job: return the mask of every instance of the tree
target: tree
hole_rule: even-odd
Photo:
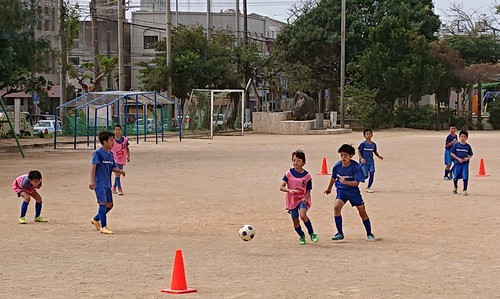
[[[35,37],[34,28],[39,18],[39,13],[36,8],[35,2],[23,2],[16,0],[3,0],[0,12],[0,90],[4,94],[20,91],[36,91],[41,93],[45,87],[53,85],[43,77],[34,74],[43,71],[47,69],[44,58],[50,49],[50,45],[48,41]]]
[[[116,67],[118,62],[118,58],[116,56],[108,57],[105,55],[98,55],[99,67],[97,71],[93,62],[83,62],[78,69],[76,65],[68,65],[68,72],[71,79],[76,79],[84,92],[95,91],[99,91],[102,89],[101,84],[102,80],[106,78],[116,71]]]

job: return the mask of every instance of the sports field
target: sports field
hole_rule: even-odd
[[[323,195],[330,177],[318,175],[323,157],[328,157],[328,169],[338,160],[337,148],[345,142],[357,146],[363,139],[362,133],[316,136],[281,136],[249,134],[243,137],[216,137],[212,140],[172,139],[159,145],[149,142],[131,146],[132,162],[126,166],[127,175],[123,181],[125,196],[114,196],[115,206],[108,216],[108,224],[114,235],[100,235],[89,222],[97,211],[94,191],[88,190],[91,149],[57,150],[38,148],[26,150],[27,158],[22,160],[18,152],[0,153],[0,241],[0,298],[336,298],[500,298],[499,282],[500,276],[500,159],[499,150],[500,131],[471,131],[468,140],[474,151],[468,197],[451,194],[452,182],[443,180],[443,148],[447,131],[388,130],[375,132],[373,139],[385,161],[376,160],[375,193],[363,195],[377,241],[368,243],[358,212],[347,204],[343,210],[345,240],[336,243],[330,239],[334,231],[332,206],[334,195]],[[284,193],[278,191],[282,176],[291,165],[291,152],[299,148],[306,152],[307,162],[305,168],[313,174],[313,205],[308,214],[320,239],[319,243],[300,246],[289,216],[284,209]],[[41,170],[44,184],[40,192],[44,200],[42,215],[49,223],[33,223],[34,201],[29,206],[26,225],[17,224],[21,202],[11,190],[11,184],[15,177],[34,169]],[[169,287],[175,249],[182,249],[189,287],[198,289],[198,293],[179,295],[160,294],[160,289]],[[241,242],[237,233],[241,224],[253,224],[257,236],[250,242]],[[476,177],[480,158],[484,158],[488,177]]]

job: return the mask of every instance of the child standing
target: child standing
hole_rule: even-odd
[[[115,141],[111,150],[113,154],[115,161],[120,169],[124,170],[124,165],[128,162],[130,162],[130,154],[128,138],[122,135],[122,129],[121,125],[117,124],[114,127]],[[115,179],[114,184],[112,188],[113,194],[116,194],[118,188],[118,195],[124,195],[123,190],[121,184],[120,177],[120,173],[115,173]]]
[[[468,186],[469,168],[469,162],[473,154],[471,146],[466,142],[468,138],[468,132],[464,130],[459,132],[459,142],[454,144],[450,151],[451,156],[454,158],[453,175],[454,188],[452,189],[453,194],[457,194],[458,184],[458,179],[463,179],[463,195],[468,196],[467,190]]]
[[[113,133],[107,132],[101,132],[98,137],[102,147],[92,153],[92,165],[90,175],[91,177],[89,185],[90,189],[95,191],[99,206],[97,215],[91,219],[91,222],[100,233],[107,234],[113,234],[113,232],[107,228],[107,214],[113,207],[113,203],[111,187],[111,172],[119,173],[125,176],[125,171],[119,168],[115,162],[113,157],[113,153],[110,151],[113,146],[114,141],[114,137]]]
[[[355,155],[355,150],[350,144],[344,144],[339,148],[338,152],[340,155],[340,161],[335,164],[332,170],[332,176],[329,184],[324,193],[329,195],[334,184],[337,190],[337,194],[334,204],[334,220],[337,228],[337,232],[332,238],[332,240],[340,240],[344,239],[341,211],[344,205],[348,200],[352,206],[357,208],[366,230],[368,241],[376,240],[371,230],[371,224],[358,186],[360,182],[364,182],[364,175],[358,163],[351,158]]]
[[[319,241],[318,236],[314,233],[311,221],[306,214],[311,205],[311,198],[312,180],[311,176],[303,167],[306,162],[305,152],[298,150],[292,153],[292,161],[293,167],[288,170],[283,177],[283,181],[280,188],[281,191],[286,192],[286,208],[291,216],[295,231],[300,236],[299,241],[299,245],[306,245],[306,240],[305,235],[300,225],[299,217],[303,222],[307,229],[313,244]]]
[[[375,143],[371,140],[373,136],[373,131],[370,129],[365,129],[363,132],[363,136],[365,137],[365,141],[360,144],[358,148],[358,153],[361,166],[363,172],[365,177],[365,179],[369,178],[368,185],[365,192],[373,193],[371,187],[374,181],[375,165],[373,155],[375,154],[381,161],[383,158],[377,151],[377,147]]]
[[[44,217],[40,216],[42,208],[42,198],[36,189],[40,189],[42,185],[42,177],[41,173],[37,170],[33,170],[26,174],[22,175],[16,178],[13,183],[12,186],[13,191],[17,194],[18,197],[22,197],[23,201],[21,207],[21,212],[20,217],[17,221],[21,224],[26,224],[25,216],[27,212],[28,206],[31,198],[35,199],[36,202],[35,207],[35,215],[34,222],[48,222]]]
[[[450,128],[449,129],[450,133],[446,138],[445,144],[444,159],[445,167],[444,176],[444,180],[451,180],[452,178],[452,170],[450,170],[453,160],[453,159],[450,153],[453,146],[457,141],[458,137],[456,134],[457,129],[456,125],[452,124],[450,124]]]

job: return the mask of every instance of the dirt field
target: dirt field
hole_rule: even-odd
[[[337,243],[331,240],[334,229],[332,206],[334,195],[323,195],[330,177],[318,175],[323,157],[327,156],[329,169],[338,158],[337,149],[343,143],[359,144],[363,139],[361,133],[324,136],[293,136],[249,135],[242,137],[217,137],[213,140],[184,140],[180,144],[175,138],[157,146],[151,142],[131,145],[132,163],[126,167],[127,175],[124,181],[125,197],[114,196],[115,206],[107,219],[115,235],[100,235],[89,222],[97,210],[94,192],[88,189],[91,149],[57,150],[38,148],[26,150],[27,158],[23,160],[17,152],[0,153],[0,193],[2,202],[0,212],[0,298],[168,298],[176,295],[160,294],[160,289],[169,287],[175,248],[183,250],[189,288],[198,288],[198,293],[176,296],[185,298],[500,298],[499,282],[500,276],[500,200],[498,195],[500,171],[499,132],[472,131],[469,140],[475,154],[471,162],[470,196],[451,195],[452,183],[443,179],[443,145],[447,132],[427,132],[407,130],[375,131],[374,140],[385,160],[378,160],[373,195],[362,192],[378,242],[368,242],[356,210],[347,205],[343,209],[345,240]],[[282,176],[291,165],[290,153],[297,148],[305,149],[307,156],[306,168],[313,174],[313,205],[309,215],[320,238],[319,243],[300,246],[289,216],[284,209],[284,194],[278,190]],[[30,203],[26,225],[17,224],[21,202],[10,189],[15,176],[36,168],[43,173],[44,185],[40,192],[44,199],[43,214],[50,223],[33,223],[34,203]],[[240,241],[237,232],[241,224],[252,224],[256,229],[256,238],[250,242]],[[476,177],[480,157],[484,158],[488,177]]]

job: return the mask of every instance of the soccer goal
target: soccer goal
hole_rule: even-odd
[[[245,90],[241,89],[193,89],[190,94],[189,98],[184,105],[182,123],[183,136],[188,138],[188,136],[213,138],[214,134],[221,135],[244,135],[244,102]]]

